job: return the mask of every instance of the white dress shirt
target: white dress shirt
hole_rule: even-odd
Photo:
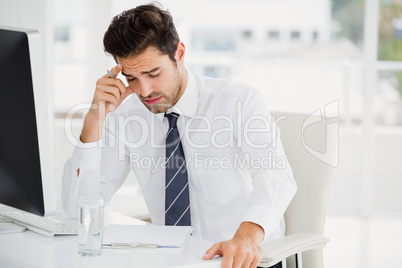
[[[296,185],[279,138],[279,132],[274,123],[260,93],[253,88],[227,80],[203,77],[188,73],[188,82],[186,90],[175,106],[166,111],[180,114],[177,124],[186,158],[189,184],[191,219],[193,235],[212,241],[222,241],[231,239],[241,223],[245,221],[253,222],[261,226],[265,232],[265,241],[283,236],[284,230],[283,215],[296,190]],[[131,167],[137,177],[153,223],[163,225],[165,217],[165,140],[169,125],[163,113],[154,115],[142,104],[136,95],[132,94],[113,112],[106,119],[101,142],[85,143],[78,142],[72,156],[66,163],[63,178],[62,200],[65,211],[71,216],[75,217],[78,197],[84,195],[102,195],[107,203],[123,183]]]

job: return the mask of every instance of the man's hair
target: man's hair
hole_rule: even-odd
[[[174,25],[172,17],[168,11],[164,11],[155,4],[151,3],[152,4],[142,5],[132,9],[125,11],[114,17],[105,34],[103,40],[105,52],[110,54],[115,58],[126,58],[130,56],[136,56],[145,51],[148,47],[152,46],[159,50],[164,55],[168,55],[172,61],[175,61],[175,53],[177,49],[177,45],[180,40]]]

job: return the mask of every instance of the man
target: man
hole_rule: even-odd
[[[185,46],[179,39],[172,18],[169,13],[152,4],[148,4],[126,11],[114,18],[104,36],[105,51],[113,56],[118,65],[97,81],[91,109],[87,113],[79,142],[72,156],[65,165],[62,196],[63,206],[69,215],[75,216],[77,197],[84,195],[102,195],[107,203],[122,184],[131,167],[137,177],[154,224],[179,225],[192,225],[193,235],[216,242],[206,253],[203,259],[207,260],[216,255],[223,255],[222,267],[256,267],[262,258],[260,243],[284,236],[283,214],[297,189],[276,130],[262,97],[255,89],[229,81],[198,76],[186,71],[184,66]],[[126,77],[128,87],[116,77],[119,73]]]

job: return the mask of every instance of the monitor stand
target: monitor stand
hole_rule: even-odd
[[[18,225],[11,222],[7,219],[0,216],[0,235],[3,234],[7,234],[24,232],[26,229],[27,228]]]

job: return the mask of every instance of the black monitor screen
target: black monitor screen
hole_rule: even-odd
[[[40,215],[44,215],[44,205],[39,154],[38,139],[33,88],[29,50],[28,38],[26,33],[0,29],[0,202],[7,205]]]

